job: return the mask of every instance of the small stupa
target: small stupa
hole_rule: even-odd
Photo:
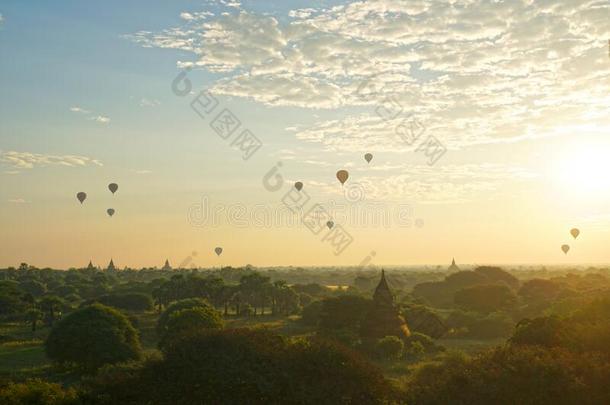
[[[361,330],[362,337],[379,339],[388,336],[396,336],[400,338],[405,338],[411,335],[405,320],[400,314],[394,303],[394,299],[386,279],[384,270],[382,268],[381,278],[373,296],[373,304],[372,308],[364,319]]]
[[[454,257],[451,264],[448,268],[448,271],[455,272],[460,271],[460,268],[456,265]]]
[[[168,260],[166,259],[165,263],[161,270],[166,271],[171,271],[172,269],[171,265],[170,265]]]
[[[86,269],[89,271],[95,270],[95,267],[93,265],[91,259]]]

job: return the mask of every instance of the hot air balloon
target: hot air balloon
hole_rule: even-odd
[[[88,195],[84,192],[78,192],[76,196],[79,201],[81,204],[83,203],[87,196]]]
[[[223,251],[222,247],[216,247],[214,250],[218,257],[219,256],[220,256]]]
[[[346,182],[349,176],[349,173],[345,170],[339,170],[336,174],[337,179],[341,182],[342,185]]]
[[[371,153],[366,153],[364,156],[364,157],[368,164],[372,160],[373,156]]]
[[[575,239],[579,236],[580,232],[580,230],[576,228],[572,228],[570,232],[574,239]]]
[[[562,245],[562,247],[561,248],[565,255],[566,254],[567,254],[570,249],[570,246],[568,245]]]
[[[114,183],[110,183],[108,186],[108,189],[114,194],[118,189],[118,184]]]
[[[299,192],[303,187],[303,183],[299,181],[297,182],[295,182],[294,186]]]
[[[108,210],[107,208],[107,213],[111,218],[114,215],[115,211],[113,208],[109,208]]]
[[[329,229],[333,229],[332,228],[334,225],[333,221],[328,221],[326,224]]]

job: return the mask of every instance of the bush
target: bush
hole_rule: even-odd
[[[375,349],[376,355],[381,359],[385,360],[396,359],[402,356],[404,348],[404,344],[402,340],[395,336],[387,336],[380,339],[376,342]]]
[[[14,384],[16,383],[10,383],[4,387],[0,387],[0,404],[7,405],[24,405],[28,404],[35,405],[66,405],[76,403],[77,395],[73,389],[68,389],[64,390],[60,385],[35,379],[36,380],[29,380],[24,383]]]
[[[51,331],[45,343],[45,351],[50,359],[59,363],[74,363],[86,371],[93,371],[105,364],[110,364],[140,358],[141,350],[137,332],[126,317],[115,309],[98,304],[77,310],[58,322]]]

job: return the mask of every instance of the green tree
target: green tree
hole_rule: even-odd
[[[45,313],[46,318],[46,322],[52,327],[54,323],[58,316],[61,316],[61,309],[64,305],[64,301],[60,298],[54,295],[49,295],[42,297],[38,303],[39,308]]]
[[[124,310],[133,311],[148,311],[153,309],[153,302],[150,295],[142,293],[125,293],[121,294],[109,294],[101,296],[95,300],[102,304]]]
[[[52,360],[59,363],[74,363],[86,371],[93,371],[105,364],[110,364],[140,358],[141,350],[138,334],[125,315],[115,309],[99,304],[95,304],[76,311],[59,321],[51,331],[45,343],[45,349],[48,357]]]
[[[209,306],[204,307],[194,307],[173,312],[169,317],[164,334],[162,337],[159,345],[161,349],[165,349],[181,335],[195,331],[205,329],[222,329],[224,325],[220,312]]]
[[[37,331],[38,322],[42,320],[44,315],[43,312],[38,309],[34,308],[31,308],[26,312],[25,317],[28,323],[31,325],[31,329],[33,333]]]
[[[92,388],[92,395],[100,404],[115,404],[119,403],[171,405],[202,404],[279,404],[385,404],[394,391],[377,368],[355,353],[332,343],[316,339],[293,342],[268,330],[239,329],[235,330],[215,330],[184,335],[166,351],[163,359],[149,363],[138,372],[123,378],[105,378],[104,383]]]
[[[457,291],[454,296],[454,300],[456,305],[465,309],[470,310],[487,313],[508,309],[516,303],[516,297],[510,288],[504,285],[495,285],[478,285],[462,289]]]
[[[159,316],[157,323],[157,332],[159,336],[163,336],[168,328],[168,323],[170,318],[173,314],[177,312],[185,309],[202,308],[209,308],[214,309],[207,300],[200,298],[190,298],[188,299],[180,300],[175,302],[168,306],[166,310]]]

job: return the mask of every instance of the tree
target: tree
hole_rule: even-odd
[[[38,323],[40,321],[43,319],[43,312],[35,308],[30,308],[26,313],[26,320],[31,324],[31,328],[33,333],[36,332]]]
[[[486,276],[489,281],[498,283],[499,282],[504,283],[508,286],[513,289],[517,289],[520,283],[518,279],[511,274],[505,271],[499,267],[491,266],[480,266],[474,269],[475,272]]]
[[[602,381],[607,381],[610,376],[610,362],[602,357],[593,355],[580,355],[562,350],[528,346],[509,346],[486,351],[472,358],[452,353],[440,361],[421,365],[411,373],[405,382],[406,393],[404,400],[410,404],[443,404],[447,403],[459,405],[498,404],[595,404],[610,403],[610,392]]]
[[[43,297],[42,297],[38,304],[40,308],[46,315],[46,320],[48,324],[52,327],[54,323],[58,316],[61,316],[61,309],[65,302],[60,298],[54,295],[48,295]]]
[[[195,331],[205,329],[223,329],[224,323],[219,312],[211,307],[207,306],[205,307],[196,307],[174,311],[169,317],[164,334],[161,339],[159,346],[162,349],[166,349],[181,335]]]
[[[378,340],[375,345],[375,352],[377,356],[381,359],[386,360],[395,359],[399,358],[402,354],[404,349],[404,345],[403,341],[399,338],[395,336],[387,336],[383,338]]]
[[[179,405],[208,403],[221,404],[274,404],[278,403],[295,404],[325,403],[332,404],[380,404],[386,402],[393,393],[392,388],[377,368],[355,353],[332,343],[316,339],[293,342],[268,330],[255,329],[230,329],[226,330],[215,330],[184,335],[166,351],[163,359],[148,363],[140,371],[125,378],[106,378],[103,384],[92,388],[92,394],[99,404],[129,403],[134,404],[156,403],[160,405],[171,404]]]
[[[124,310],[135,311],[147,311],[153,309],[153,302],[150,295],[142,293],[126,293],[122,294],[111,294],[103,295],[95,300],[102,304]]]
[[[161,314],[157,322],[157,332],[160,337],[164,335],[168,328],[168,323],[170,318],[173,314],[177,312],[185,309],[202,308],[207,308],[214,309],[205,299],[197,298],[190,298],[175,302],[168,306],[166,310]]]
[[[18,283],[11,280],[4,281],[0,281],[0,316],[5,316],[18,314],[23,311],[27,304],[27,300],[23,291],[18,288]]]
[[[256,309],[261,308],[261,314],[264,314],[264,310],[265,306],[269,301],[271,294],[272,287],[270,282],[270,278],[255,272],[254,273],[248,274],[241,277],[239,287],[243,297],[247,303],[249,303],[254,309],[254,315],[258,314]]]
[[[454,296],[454,300],[456,305],[467,310],[471,310],[486,313],[494,312],[500,310],[504,310],[508,309],[516,303],[516,297],[510,288],[505,285],[495,285],[479,285],[465,288],[457,291]]]
[[[77,365],[85,371],[94,371],[102,365],[137,359],[141,356],[141,349],[137,332],[125,315],[114,309],[100,304],[95,304],[76,311],[59,321],[51,331],[45,343],[45,351],[50,359],[59,363],[72,363]]]

